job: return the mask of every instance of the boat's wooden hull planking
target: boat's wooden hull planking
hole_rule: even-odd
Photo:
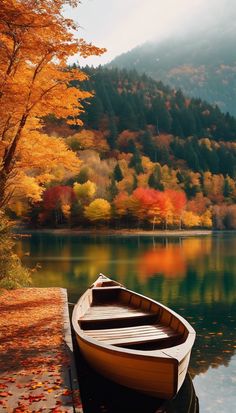
[[[109,351],[105,348],[95,346],[77,336],[77,340],[81,351],[83,355],[90,365],[99,373],[113,381],[140,392],[145,393],[151,396],[167,399],[173,398],[176,394],[178,390],[178,364],[176,360],[171,358],[151,358],[115,351]]]

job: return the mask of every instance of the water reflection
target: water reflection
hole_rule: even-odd
[[[222,394],[223,405],[219,411],[223,413],[230,411],[226,409],[228,401],[233,399],[236,406],[236,395],[231,394],[236,385],[231,380],[232,375],[236,376],[235,361],[236,339],[236,233],[221,233],[213,236],[161,238],[143,237],[99,237],[57,236],[48,234],[38,234],[29,239],[18,240],[17,251],[23,258],[26,264],[33,267],[36,263],[40,263],[41,269],[33,275],[35,286],[58,286],[68,288],[70,300],[75,301],[78,297],[94,280],[99,272],[111,275],[129,288],[162,302],[175,310],[189,320],[197,332],[197,338],[192,354],[190,369],[199,396],[201,412],[209,411],[218,411],[210,408],[216,401],[211,398],[204,397],[205,383],[209,386],[209,392],[224,388]],[[214,376],[214,383],[210,380]]]
[[[96,277],[99,272],[111,275],[127,286],[162,300],[167,304],[175,302],[188,303],[197,303],[234,302],[236,298],[236,279],[235,275],[236,263],[235,256],[236,236],[227,235],[223,237],[219,235],[215,237],[208,236],[195,238],[157,238],[153,240],[145,237],[141,238],[137,237],[124,238],[114,237],[83,237],[57,236],[41,234],[35,235],[30,239],[21,240],[17,244],[17,253],[24,258],[26,263],[32,266],[39,262],[42,268],[35,276],[34,281],[35,285],[63,285],[68,288],[70,293],[78,293],[84,289],[80,288],[89,285]]]

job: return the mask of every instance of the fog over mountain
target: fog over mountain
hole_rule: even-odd
[[[110,66],[131,69],[136,69],[140,74],[144,72],[157,80],[161,80],[175,88],[181,88],[187,95],[201,98],[218,105],[224,111],[236,115],[236,51],[235,47],[236,29],[236,7],[233,0],[212,0],[205,5],[204,12],[199,10],[196,14],[195,22],[191,26],[186,17],[186,25],[184,24],[173,34],[161,41],[156,40],[145,43],[124,54],[120,55],[111,62]]]

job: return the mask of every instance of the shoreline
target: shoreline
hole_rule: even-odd
[[[64,235],[68,236],[73,235],[84,236],[82,235],[101,236],[138,236],[161,237],[189,236],[195,236],[210,235],[220,231],[206,230],[197,229],[195,230],[154,230],[156,231],[148,230],[126,229],[119,229],[121,230],[104,228],[98,229],[81,229],[75,228],[69,229],[65,228],[43,229],[29,229],[17,227],[13,230],[15,234],[23,237],[26,236],[26,237],[35,234],[43,234],[60,235]]]

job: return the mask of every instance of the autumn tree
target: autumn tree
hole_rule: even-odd
[[[75,194],[72,188],[67,186],[62,186],[61,185],[50,188],[44,192],[43,197],[43,211],[40,216],[41,222],[45,221],[53,215],[53,220],[56,225],[63,223],[63,221],[68,221],[70,218],[72,205],[76,198]]]
[[[85,208],[85,216],[92,222],[105,222],[109,220],[111,216],[111,207],[110,203],[106,200],[104,199],[98,198],[93,201],[86,207]]]
[[[12,174],[9,176],[5,193],[8,198],[9,196],[8,207],[19,215],[20,210],[27,211],[31,205],[40,201],[45,187],[51,184],[57,184],[63,180],[68,180],[79,173],[81,163],[75,154],[68,149],[63,139],[49,136],[40,132],[28,130],[27,125],[25,129],[22,133],[22,136],[17,148],[16,153],[17,160]],[[17,206],[19,212],[15,211]],[[29,140],[28,132],[31,135]]]
[[[212,214],[210,209],[208,209],[208,211],[207,209],[201,217],[200,216],[201,222],[201,226],[205,228],[212,228],[213,223],[212,220]]]
[[[173,206],[171,202],[166,193],[158,191],[153,189],[147,188],[137,188],[133,193],[129,201],[129,209],[133,216],[139,221],[149,221],[153,223],[153,230],[155,226],[155,224],[162,223],[167,229],[167,225],[173,223]]]
[[[83,205],[85,205],[89,203],[89,202],[94,196],[96,192],[96,185],[95,183],[88,180],[88,181],[82,184],[76,182],[75,184],[74,182],[73,188],[76,195],[78,201]]]
[[[201,223],[200,217],[196,214],[195,214],[191,211],[184,211],[182,218],[182,220],[184,227],[189,228],[196,227],[200,226],[200,221]]]
[[[119,217],[123,217],[127,215],[128,214],[129,206],[129,196],[127,192],[123,191],[117,194],[113,201],[113,204],[115,208],[115,212]]]
[[[167,197],[170,201],[172,206],[173,219],[173,223],[178,224],[180,228],[181,226],[182,215],[187,203],[187,199],[185,193],[182,191],[177,191],[170,189],[169,189],[165,191],[165,193]]]
[[[172,224],[173,218],[172,210],[173,208],[170,200],[167,198],[165,193],[156,190],[152,190],[152,202],[149,208],[148,213],[148,217],[153,226],[153,230],[155,229],[155,225],[160,224],[161,224],[167,228],[167,224]]]
[[[24,0],[18,1],[6,0],[1,2],[0,15],[1,46],[0,53],[0,106],[5,109],[0,114],[1,165],[0,170],[0,206],[5,206],[11,195],[7,190],[9,181],[15,174],[18,166],[17,162],[20,157],[19,145],[23,137],[30,141],[31,133],[41,129],[42,119],[51,113],[57,118],[66,118],[70,122],[80,122],[78,118],[82,110],[82,100],[91,95],[86,92],[82,92],[79,88],[71,87],[71,80],[83,81],[86,77],[80,70],[67,67],[67,60],[69,56],[79,53],[85,57],[91,54],[100,54],[103,50],[87,44],[83,39],[77,40],[73,33],[76,25],[72,20],[64,17],[63,9],[66,4],[77,7],[79,0],[40,0],[36,2],[32,0]],[[31,158],[36,154],[32,151]]]
[[[153,203],[153,199],[155,191],[151,189],[147,188],[139,188],[135,189],[131,197],[130,198],[130,205],[129,207],[131,212],[138,220],[139,221],[143,221],[148,219],[148,211],[151,207]]]

